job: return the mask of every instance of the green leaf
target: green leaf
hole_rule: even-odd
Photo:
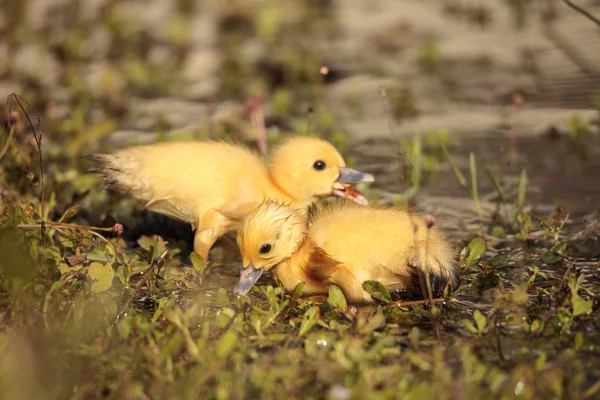
[[[195,271],[200,274],[204,274],[204,273],[206,269],[206,264],[204,259],[198,254],[194,252],[190,253],[190,258],[193,265]]]
[[[463,322],[466,328],[472,333],[478,333],[478,331],[474,324],[471,321],[467,320],[463,320]]]
[[[464,268],[468,268],[485,253],[486,249],[486,245],[484,241],[480,238],[476,238],[472,240],[468,243],[469,254],[466,260]]]
[[[584,314],[590,314],[592,311],[592,307],[593,303],[592,300],[585,300],[578,295],[573,294],[572,299],[573,313],[573,317],[575,317]]]
[[[65,222],[70,219],[74,217],[78,212],[80,208],[77,204],[67,209],[60,219],[57,221],[60,223]]]
[[[104,264],[97,262],[92,262],[88,268],[88,275],[92,280],[93,282],[91,287],[91,291],[96,293],[103,292],[107,290],[112,286],[112,282],[114,277],[114,270],[110,264]]]
[[[299,282],[295,287],[292,296],[292,302],[296,301],[298,299],[302,296],[304,285],[305,285],[304,282]]]
[[[373,298],[377,299],[386,303],[391,303],[392,299],[390,294],[386,287],[381,283],[377,281],[365,281],[362,286],[365,291],[370,294]]]
[[[592,307],[593,303],[592,300],[584,300],[578,293],[580,285],[583,280],[584,276],[582,275],[576,277],[573,273],[569,277],[568,285],[570,289],[572,294],[572,298],[573,316],[574,317],[584,314],[588,314],[592,312]]]
[[[117,271],[117,275],[122,284],[125,285],[127,281],[127,276],[128,274],[127,267],[126,267],[122,265],[118,267]]]
[[[478,310],[476,310],[473,315],[477,328],[478,333],[483,333],[486,327],[487,323],[487,318]]]
[[[318,306],[313,306],[305,312],[303,320],[300,326],[299,332],[299,336],[302,336],[308,332],[319,320],[320,316],[320,312]]]
[[[366,325],[359,329],[361,334],[365,334],[370,333],[384,326],[385,324],[385,314],[384,316],[383,311],[380,306],[377,311],[368,321]]]
[[[328,300],[331,306],[343,312],[347,311],[347,303],[344,295],[340,288],[336,285],[332,285],[329,289],[329,295]]]
[[[238,341],[238,336],[236,332],[231,330],[226,331],[220,338],[217,344],[216,353],[218,358],[224,358],[231,354],[237,345]]]
[[[547,357],[546,353],[543,353],[539,355],[535,362],[535,370],[538,371],[542,371],[545,366]]]
[[[498,238],[504,238],[505,234],[505,229],[501,226],[494,226],[492,230],[492,235]]]
[[[542,262],[546,263],[547,264],[552,264],[556,263],[561,260],[561,256],[559,256],[556,252],[551,249],[548,250],[542,254],[541,258]]]
[[[76,265],[72,267],[68,265],[68,264],[64,262],[60,262],[59,265],[59,270],[61,274],[62,275],[63,275],[72,271],[76,271],[82,268],[82,265]]]

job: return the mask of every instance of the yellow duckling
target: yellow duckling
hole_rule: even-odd
[[[330,285],[338,285],[349,301],[355,303],[366,303],[374,301],[361,285],[368,280],[375,280],[392,289],[413,289],[418,279],[417,268],[429,273],[434,292],[440,293],[448,285],[451,290],[456,289],[460,281],[453,266],[453,251],[437,227],[427,225],[423,217],[394,208],[360,207],[347,202],[331,205],[311,215],[306,211],[282,203],[266,201],[244,219],[238,232],[237,239],[243,261],[240,279],[234,290],[238,294],[246,294],[264,271],[273,270],[287,291],[292,291],[298,283],[304,282],[304,295],[327,293]]]
[[[364,204],[368,203],[361,193],[347,184],[374,180],[371,175],[348,168],[339,152],[328,142],[313,137],[294,137],[275,149],[269,168],[256,154],[247,148],[222,142],[173,142],[131,147],[109,154],[91,156],[100,166],[91,170],[103,174],[108,187],[130,194],[146,203],[145,208],[191,224],[195,230],[194,251],[207,260],[209,251],[216,240],[227,232],[236,230],[242,218],[268,198],[291,202],[296,207],[306,208],[321,196],[337,195]]]

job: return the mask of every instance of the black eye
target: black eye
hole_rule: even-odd
[[[269,244],[265,244],[260,248],[260,252],[261,254],[265,254],[267,253],[271,250],[272,246]]]
[[[321,160],[317,160],[313,165],[313,168],[317,170],[322,170],[326,168],[326,166],[325,162]]]

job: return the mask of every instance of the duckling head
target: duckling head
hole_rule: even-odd
[[[295,253],[306,238],[307,220],[307,212],[302,209],[297,209],[288,204],[272,201],[266,201],[245,217],[237,234],[237,241],[242,257],[242,269],[239,282],[234,289],[234,294],[246,294],[263,273],[269,270],[290,257]]]
[[[374,176],[346,167],[344,160],[337,150],[329,143],[323,140],[312,137],[294,137],[278,147],[273,154],[270,171],[272,178],[281,189],[298,202],[311,203],[317,197],[334,195],[354,201],[360,204],[368,204],[367,200],[360,192],[349,185],[351,183],[374,181]]]

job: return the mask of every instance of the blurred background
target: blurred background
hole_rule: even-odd
[[[456,398],[537,393],[578,397],[585,386],[591,399],[599,390],[597,372],[597,339],[598,317],[573,321],[565,278],[572,268],[588,273],[584,284],[597,289],[600,184],[600,0],[0,0],[0,223],[0,349],[8,349],[0,362],[0,398],[98,398],[109,395],[118,398],[163,398],[206,393],[225,399],[246,388],[277,396],[311,390],[316,398],[345,380],[355,395],[412,389],[414,394],[456,394]],[[419,345],[419,321],[422,338],[434,336],[425,317],[393,313],[387,343],[370,334],[385,323],[383,316],[360,322],[367,328],[349,340],[341,328],[325,338],[342,344],[326,362],[322,336],[307,336],[304,355],[296,338],[285,352],[276,353],[281,339],[214,343],[240,313],[226,291],[237,279],[237,254],[216,272],[189,266],[191,228],[142,211],[138,201],[103,190],[97,177],[84,173],[90,164],[81,156],[154,141],[223,139],[245,142],[254,147],[265,134],[270,147],[289,134],[317,135],[334,143],[351,165],[376,175],[376,183],[361,188],[372,202],[414,207],[431,214],[456,242],[465,245],[474,235],[486,236],[488,262],[464,267],[463,291],[478,301],[490,300],[494,289],[530,282],[498,308],[511,308],[511,315],[484,326],[506,326],[524,336],[503,337],[508,362],[488,343],[464,334],[463,318],[471,318],[471,310],[456,312],[443,323],[458,345],[446,359],[432,352],[434,339]],[[47,230],[41,241],[37,224],[41,219],[109,228],[117,222],[124,225],[126,242],[111,233],[95,234],[86,229]],[[551,284],[562,289],[552,303],[564,305],[550,316],[526,297],[543,291],[538,271],[528,267],[543,268]],[[295,308],[267,333],[295,335],[303,315]],[[194,299],[194,307],[164,315],[199,285],[203,300]],[[251,315],[273,323],[279,314],[275,292],[270,288],[268,311]],[[459,357],[466,372],[486,367],[480,381],[459,373],[459,385],[448,371],[455,371]],[[147,281],[144,274],[167,246],[170,251],[162,270]],[[386,351],[394,359],[382,367],[380,354],[355,362],[369,345]],[[592,300],[580,300],[576,280],[572,282],[573,298],[592,310]],[[238,320],[231,331],[253,332],[248,322]],[[532,328],[538,316],[550,332],[545,336]],[[550,241],[565,226],[570,236]],[[568,240],[572,264],[563,263]],[[533,218],[551,215],[544,227]],[[15,127],[8,141],[3,127]],[[343,391],[330,398],[351,398]],[[464,347],[479,349],[478,357]]]
[[[398,193],[407,189],[398,179],[397,147],[389,145],[423,135],[427,146],[435,148],[441,142],[457,148],[458,165],[468,166],[466,156],[472,151],[491,162],[503,164],[510,149],[510,163],[519,172],[518,160],[527,160],[542,200],[555,199],[575,208],[588,209],[595,202],[589,180],[598,174],[597,149],[589,145],[590,136],[597,132],[600,101],[600,26],[561,0],[451,0],[239,1],[27,0],[21,1],[3,0],[0,15],[0,94],[3,98],[14,92],[22,96],[39,115],[47,151],[58,145],[63,156],[72,159],[84,154],[158,140],[222,138],[251,141],[265,129],[271,142],[286,133],[305,133],[317,134],[333,142],[352,160],[384,176],[373,188]],[[592,156],[583,164],[569,152],[539,139],[545,137],[574,141],[574,147]],[[441,179],[430,195],[464,194],[455,179]],[[442,170],[441,178],[451,176],[450,168],[427,156],[424,166],[425,173]],[[600,14],[599,1],[581,0],[576,3],[591,14]],[[388,116],[380,90],[386,89]],[[413,144],[404,143],[402,151],[410,153]]]

